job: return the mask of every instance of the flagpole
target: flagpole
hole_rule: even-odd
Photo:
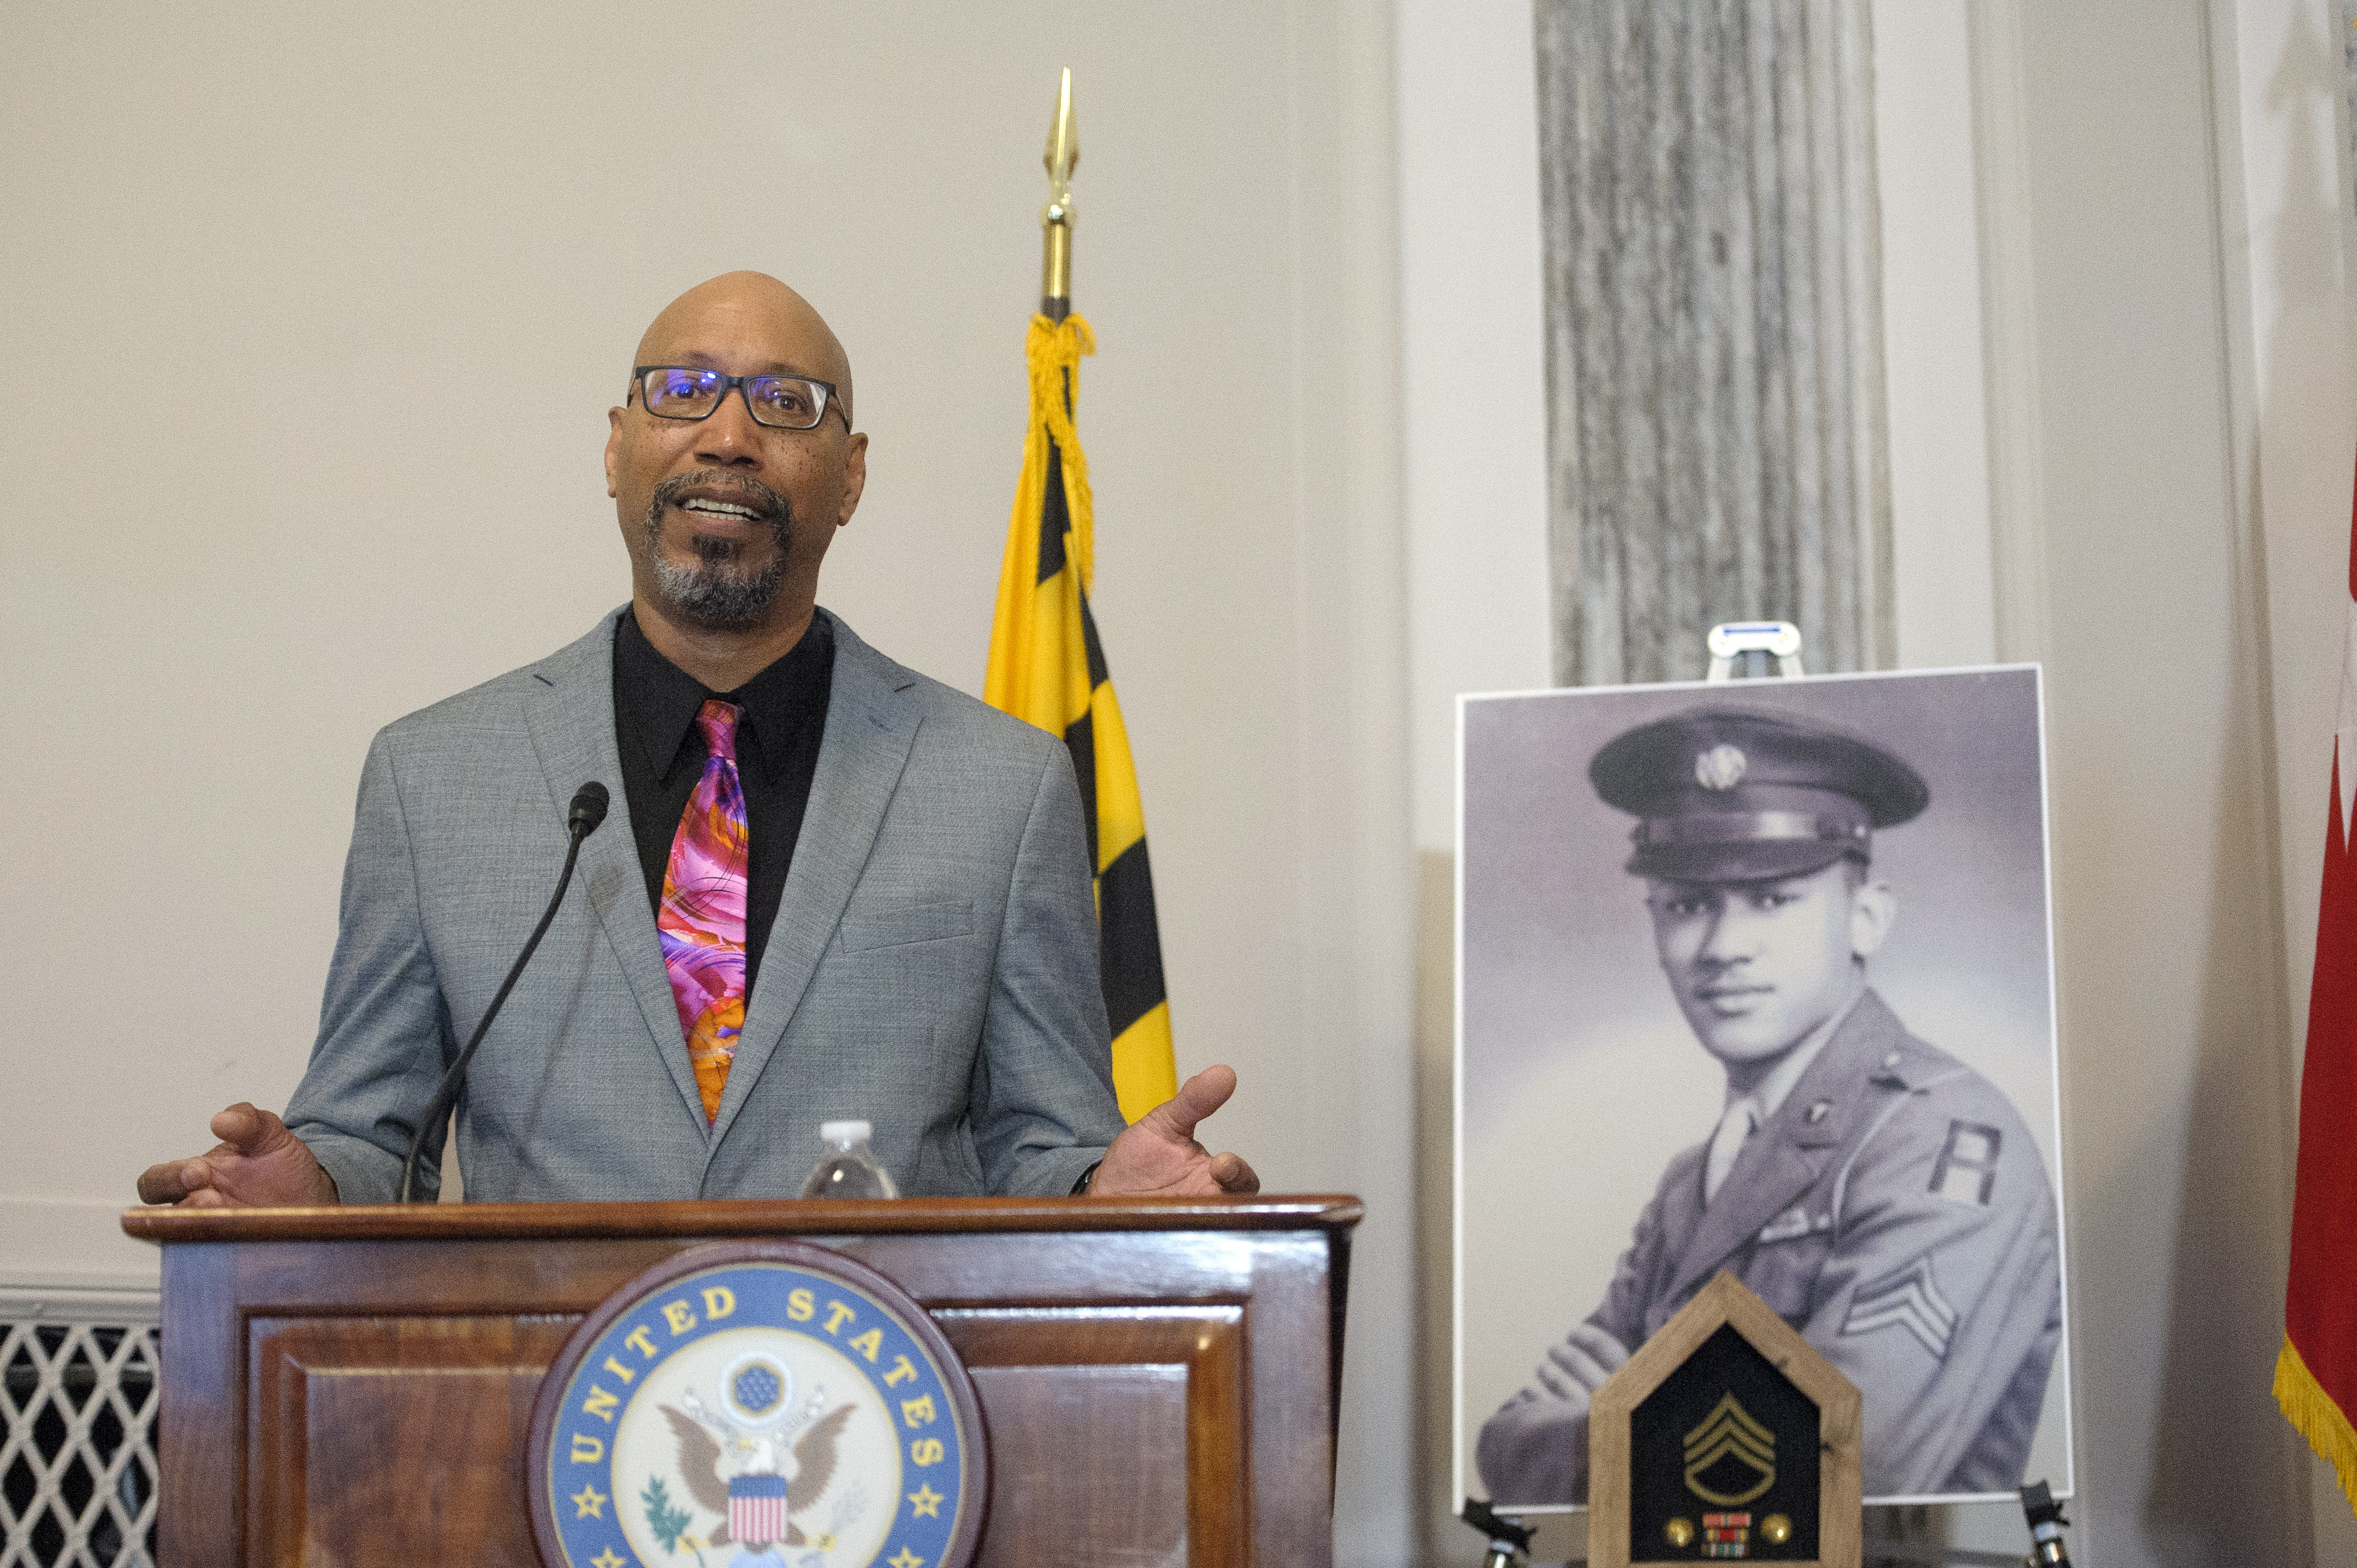
[[[1043,262],[1040,313],[1053,322],[1060,323],[1071,314],[1071,231],[1075,217],[1070,184],[1080,156],[1072,107],[1071,68],[1062,69],[1057,105],[1048,137],[1044,159],[1050,185],[1049,199],[1040,213],[1043,231]]]
[[[1069,67],[1062,73],[1044,157],[1050,195],[1041,212],[1043,256],[1039,301],[1024,335],[1030,416],[1002,564],[984,687],[985,702],[1060,738],[1071,757],[1092,879],[1112,1084],[1124,1118],[1133,1122],[1176,1095],[1178,1084],[1143,808],[1129,740],[1091,607],[1093,504],[1087,467],[1071,419],[1078,363],[1096,348],[1087,319],[1071,308],[1071,182],[1079,154]]]

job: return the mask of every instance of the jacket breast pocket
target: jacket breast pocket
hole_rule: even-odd
[[[1806,1320],[1817,1305],[1819,1277],[1831,1257],[1833,1236],[1829,1216],[1780,1217],[1783,1223],[1767,1226],[1750,1243],[1748,1256],[1737,1272],[1744,1283],[1787,1320],[1798,1324]]]
[[[973,929],[972,903],[963,900],[897,907],[865,915],[846,916],[841,926],[838,940],[844,950],[853,952],[969,936]]]

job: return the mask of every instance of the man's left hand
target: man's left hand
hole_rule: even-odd
[[[1188,1080],[1172,1099],[1157,1106],[1119,1134],[1108,1149],[1090,1186],[1090,1195],[1177,1197],[1258,1192],[1258,1176],[1245,1161],[1232,1153],[1211,1154],[1193,1136],[1197,1125],[1224,1104],[1237,1088],[1236,1073],[1226,1066],[1212,1066]]]

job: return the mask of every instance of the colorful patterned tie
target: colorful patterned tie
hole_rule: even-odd
[[[708,748],[703,773],[683,813],[666,869],[657,928],[693,1069],[709,1123],[716,1119],[745,1015],[749,831],[736,757],[736,727],[742,710],[730,703],[707,699],[695,718]]]

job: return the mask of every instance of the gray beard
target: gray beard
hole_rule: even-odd
[[[773,605],[785,573],[791,526],[791,510],[784,498],[769,492],[778,510],[767,520],[777,547],[768,565],[748,573],[737,564],[743,549],[737,542],[698,536],[691,541],[699,560],[694,566],[670,563],[662,550],[662,521],[677,492],[701,477],[689,475],[657,488],[644,524],[647,548],[659,595],[668,608],[688,622],[710,630],[742,630],[760,624]]]

